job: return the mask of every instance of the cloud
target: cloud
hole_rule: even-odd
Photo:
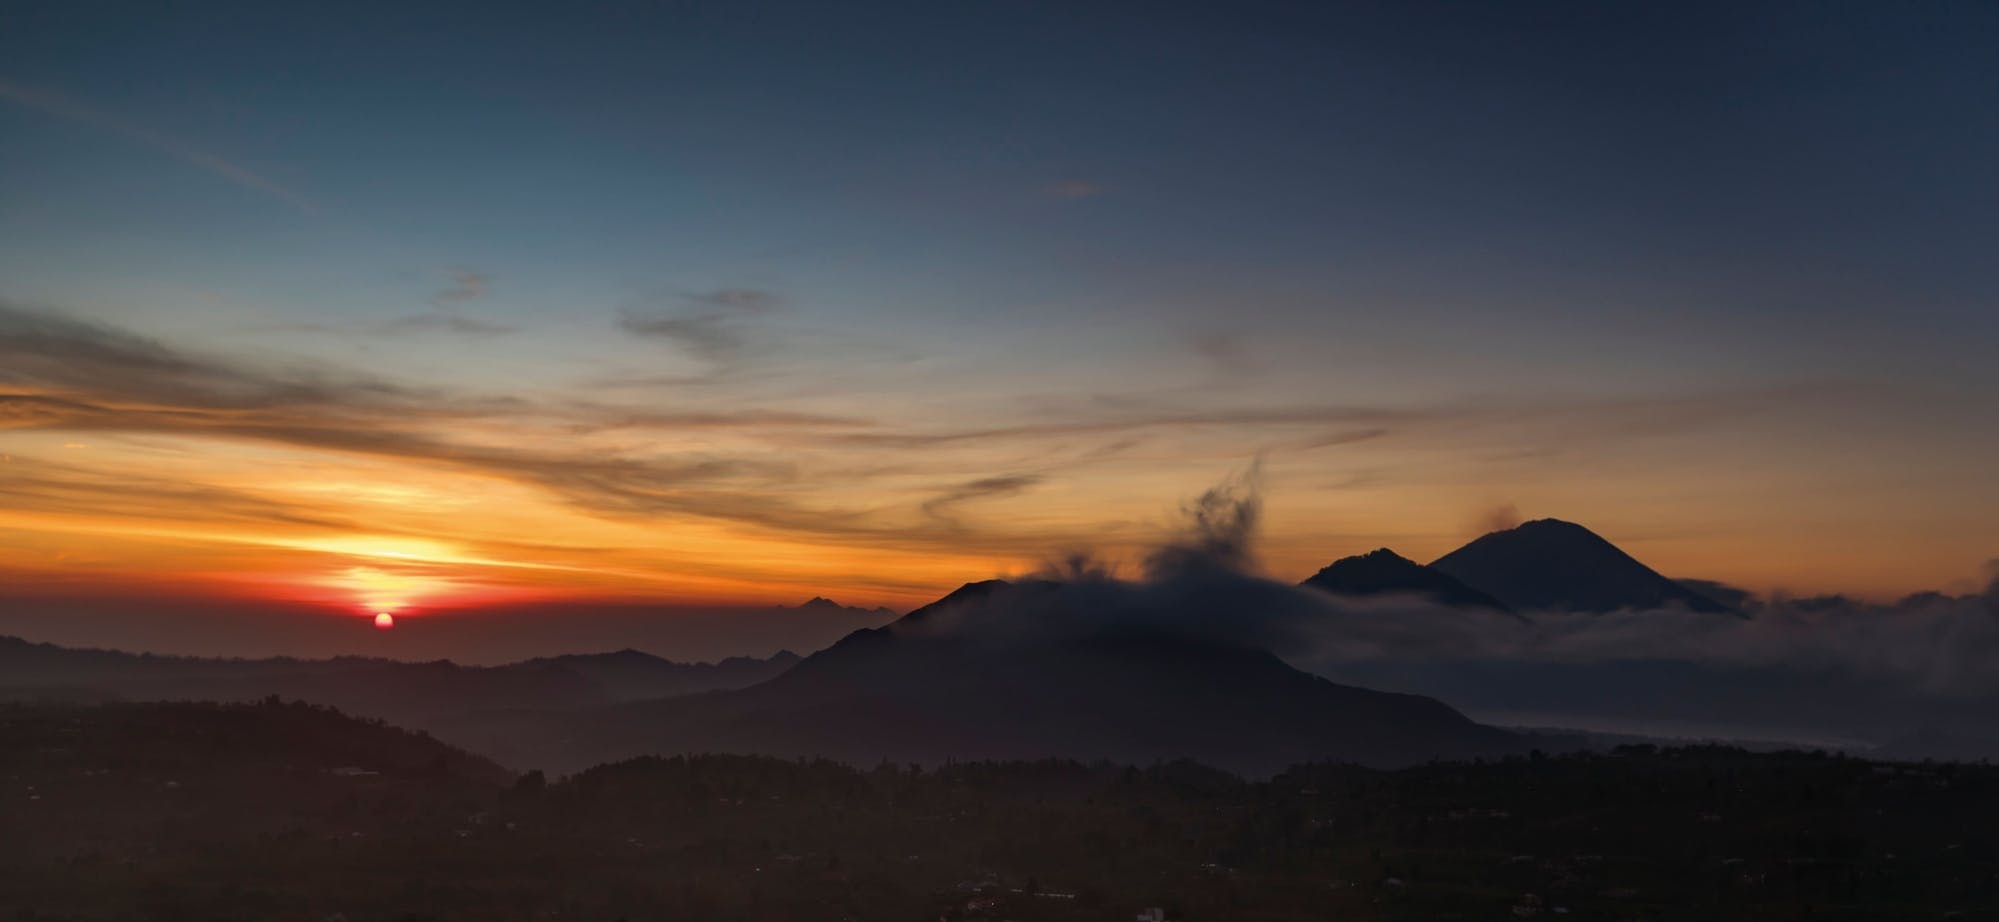
[[[619,327],[627,333],[637,336],[673,342],[699,358],[719,362],[735,358],[745,348],[746,336],[733,320],[718,314],[683,315],[626,309],[620,312]]]
[[[953,486],[924,502],[920,508],[927,515],[956,527],[960,524],[950,513],[955,506],[976,500],[1007,497],[1019,494],[1044,482],[1045,476],[1037,474],[1013,474],[982,478]]]
[[[1516,505],[1511,503],[1505,503],[1488,510],[1480,519],[1477,526],[1480,535],[1509,530],[1521,524],[1524,520]]]
[[[630,335],[672,342],[698,358],[719,364],[739,360],[748,349],[750,333],[745,317],[777,311],[785,302],[778,295],[764,290],[743,288],[725,288],[706,292],[679,294],[672,299],[680,303],[673,307],[651,307],[627,306],[619,311],[618,327]]]
[[[94,109],[56,92],[32,89],[0,82],[0,98],[117,136],[184,161],[239,186],[271,197],[309,215],[317,210],[307,199],[261,175],[180,139],[148,130],[122,118]]]
[[[334,530],[352,528],[353,522],[328,512],[228,488],[149,476],[126,471],[111,473],[86,470],[70,464],[54,465],[28,456],[12,455],[0,475],[0,505],[14,512],[38,512],[115,517],[122,520],[137,519],[184,525],[191,522],[231,523],[246,522],[287,525]]]
[[[1845,391],[1831,387],[1791,386],[1650,397],[1518,401],[1474,400],[1405,405],[1317,404],[1221,406],[1196,409],[1146,398],[1095,397],[1077,404],[1036,406],[1036,422],[936,430],[857,432],[830,437],[846,443],[905,449],[921,449],[988,441],[1024,441],[1094,435],[1109,436],[1165,429],[1343,426],[1364,427],[1298,443],[1272,443],[1272,447],[1308,448],[1397,435],[1446,434],[1461,438],[1487,431],[1516,439],[1527,431],[1542,438],[1548,454],[1601,440],[1638,438],[1827,398]]]
[[[1490,405],[1369,406],[1344,404],[1186,408],[1143,397],[1092,399],[1037,407],[1030,421],[938,430],[899,428],[897,421],[742,403],[710,396],[681,405],[654,397],[641,407],[576,399],[538,399],[421,387],[306,361],[214,355],[172,346],[122,329],[0,302],[0,427],[68,432],[156,433],[380,458],[523,484],[593,517],[652,521],[691,516],[871,550],[1025,557],[1090,538],[1151,532],[1150,523],[982,522],[966,514],[979,499],[1027,492],[1058,468],[1111,462],[1158,431],[1212,427],[1226,431],[1231,460],[1260,448],[1290,452],[1305,444],[1285,431],[1301,429],[1323,444],[1460,431],[1477,425],[1508,432],[1530,423],[1578,424],[1574,419],[1613,418],[1619,432],[1639,430],[1654,416],[1663,427],[1757,403],[1756,395],[1722,394],[1667,400],[1506,407]],[[929,450],[988,444],[1020,454],[1017,460],[995,459],[992,453]],[[1218,525],[1232,515],[1225,503],[1212,510]],[[1051,438],[1076,444],[1051,456]]]
[[[763,313],[779,309],[784,305],[784,298],[767,290],[747,288],[723,288],[706,292],[686,294],[683,298],[690,303],[733,312]]]
[[[484,297],[488,292],[492,277],[484,273],[461,269],[454,269],[449,272],[449,285],[433,294],[429,299],[433,304],[440,305],[472,301]]]
[[[1988,666],[1999,659],[1999,569],[1985,592],[1964,597],[1925,592],[1888,605],[1841,599],[1765,600],[1748,619],[1670,609],[1592,614],[1529,611],[1523,619],[1477,608],[1454,608],[1417,595],[1346,597],[1263,578],[1249,568],[1259,508],[1253,471],[1211,488],[1186,507],[1181,533],[1148,555],[1138,579],[1127,579],[1089,550],[1067,552],[1036,573],[962,597],[898,629],[988,643],[1041,643],[1052,639],[1144,630],[1269,650],[1295,665],[1358,684],[1436,695],[1455,705],[1490,712],[1531,705],[1553,721],[1612,713],[1632,718],[1689,726],[1750,728],[1837,738],[1857,732],[1876,740],[1937,721],[1960,730],[1989,730],[1989,709],[1999,705],[1999,678]]]
[[[108,397],[112,403],[142,405],[168,416],[191,411],[230,410],[316,405],[378,404],[413,399],[414,392],[373,379],[298,366],[282,371],[185,353],[145,337],[114,328],[50,313],[26,310],[0,303],[0,384],[37,389],[6,396],[42,414],[65,412],[107,412],[118,408],[103,406]]]
[[[516,328],[500,322],[467,316],[459,310],[463,305],[485,298],[490,293],[493,277],[486,273],[463,269],[448,269],[446,286],[432,293],[426,300],[432,309],[427,312],[390,321],[374,326],[370,332],[390,335],[427,331],[439,331],[471,336],[497,336],[516,332]]]
[[[1247,571],[1253,564],[1253,543],[1262,513],[1260,462],[1203,492],[1181,511],[1187,524],[1185,535],[1154,550],[1145,560],[1147,576],[1157,582],[1185,574],[1202,575],[1209,571],[1231,573]]]
[[[967,531],[962,520],[948,525],[911,508],[901,517],[892,509],[813,506],[797,494],[807,459],[795,451],[727,452],[704,448],[630,454],[571,446],[573,439],[553,436],[617,430],[775,432],[800,433],[875,425],[861,418],[757,408],[637,409],[574,401],[545,402],[410,388],[355,374],[293,362],[269,365],[186,352],[116,328],[0,303],[0,426],[11,429],[151,433],[263,443],[396,460],[493,476],[536,488],[600,517],[647,519],[694,516],[878,547],[933,550],[946,538],[997,553],[1025,552],[1044,538]],[[497,426],[512,430],[507,441],[453,438],[457,429]],[[846,485],[874,476],[868,465],[847,465],[834,472]]]
[[[452,311],[440,310],[398,319],[382,325],[381,332],[392,333],[419,331],[441,331],[474,336],[489,336],[504,335],[516,332],[517,328],[507,324],[470,317]]]
[[[1189,334],[1188,341],[1190,348],[1217,372],[1227,375],[1239,377],[1252,375],[1261,371],[1262,367],[1252,354],[1244,336],[1237,332],[1221,330],[1210,330]]]

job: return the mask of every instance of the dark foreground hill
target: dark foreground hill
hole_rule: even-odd
[[[649,753],[748,752],[790,757],[819,756],[863,763],[1059,757],[1144,762],[1187,757],[1240,772],[1263,775],[1298,761],[1328,759],[1382,766],[1518,751],[1522,746],[1511,734],[1477,724],[1434,699],[1342,686],[1293,668],[1265,651],[1134,627],[1094,633],[1038,632],[969,633],[935,628],[961,604],[1028,605],[1051,584],[1011,584],[996,581],[971,585],[884,628],[858,631],[770,681],[744,689],[560,714],[518,712],[482,715],[442,726],[438,732],[513,765],[568,768]]]
[[[551,782],[531,774],[511,783],[488,765],[417,736],[294,704],[0,708],[0,902],[12,919],[273,919],[423,922],[500,919],[817,919],[1084,920],[1127,918],[1156,906],[1171,920],[1424,919],[1979,919],[1999,911],[1998,768],[1961,765],[1891,765],[1809,754],[1639,747],[1598,754],[1427,765],[1389,772],[1325,764],[1298,765],[1261,784],[1184,761],[1137,768],[1066,761],[952,764],[931,769],[733,756],[629,760]]]
[[[1387,548],[1381,548],[1365,554],[1341,558],[1304,581],[1301,585],[1338,595],[1362,597],[1396,594],[1414,595],[1452,606],[1490,609],[1511,614],[1513,610],[1495,597],[1473,588],[1439,570],[1416,563]]]
[[[1696,612],[1727,613],[1730,609],[1649,568],[1584,526],[1553,519],[1541,519],[1483,536],[1431,563],[1429,567],[1521,611],[1609,612],[1626,609],[1643,610],[1682,607]]]

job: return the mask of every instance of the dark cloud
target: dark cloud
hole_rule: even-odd
[[[893,535],[893,527],[862,525],[859,510],[811,511],[782,496],[778,488],[799,478],[796,460],[683,452],[657,457],[620,457],[555,447],[524,435],[521,445],[470,444],[436,434],[450,423],[546,421],[573,430],[641,426],[661,429],[810,427],[866,424],[845,418],[764,411],[637,412],[578,404],[544,405],[510,398],[482,399],[403,388],[379,381],[291,364],[278,368],[183,353],[160,343],[101,325],[0,305],[0,421],[9,427],[177,434],[257,441],[440,465],[495,475],[543,488],[582,508],[612,516],[699,515],[831,536]],[[920,528],[905,540],[921,541]]]
[[[698,358],[719,362],[735,358],[744,350],[748,336],[733,318],[720,314],[687,314],[627,309],[620,312],[619,327],[629,334],[672,342]]]
[[[749,349],[752,333],[746,318],[778,310],[785,303],[777,294],[759,289],[725,288],[706,292],[680,294],[671,299],[678,303],[668,306],[627,306],[619,312],[619,327],[628,334],[672,342],[697,358],[716,363],[728,363],[740,360]]]
[[[175,412],[321,406],[381,406],[416,398],[414,392],[373,379],[295,364],[283,369],[190,354],[125,331],[51,313],[32,311],[0,303],[0,386],[32,389],[12,397],[45,397],[44,410],[56,405],[82,406],[109,401]]]
[[[258,522],[328,529],[350,529],[354,523],[320,510],[278,501],[237,490],[120,472],[114,475],[95,472],[72,465],[59,465],[22,455],[9,455],[0,466],[0,505],[11,510],[93,515],[181,524],[192,522]]]
[[[1430,411],[1347,406],[1291,407],[1287,408],[1243,408],[1193,412],[1177,411],[1138,413],[1048,422],[929,432],[874,432],[843,434],[832,437],[842,442],[897,448],[928,448],[960,443],[1133,433],[1141,430],[1224,426],[1411,422],[1435,417]]]
[[[961,524],[951,514],[953,507],[976,500],[1006,497],[1019,494],[1044,482],[1045,476],[1037,474],[1014,474],[982,478],[953,486],[924,502],[920,508],[925,514],[954,526]]]
[[[988,441],[1015,441],[1097,435],[1117,435],[1159,430],[1225,427],[1358,426],[1364,439],[1399,434],[1451,435],[1464,439],[1485,431],[1516,439],[1530,435],[1542,439],[1542,449],[1552,453],[1603,440],[1638,438],[1834,396],[1839,389],[1786,387],[1677,396],[1510,403],[1475,401],[1403,406],[1339,404],[1191,408],[1138,396],[1098,396],[1058,405],[1036,406],[1036,417],[1050,421],[922,432],[896,431],[845,433],[831,437],[850,444],[915,449]]]
[[[775,293],[766,290],[749,288],[723,288],[710,291],[683,295],[684,300],[695,305],[736,312],[760,313],[776,310],[784,305],[784,299]]]
[[[1206,571],[1245,572],[1253,563],[1253,543],[1261,515],[1261,477],[1259,464],[1205,491],[1181,510],[1187,523],[1184,535],[1152,551],[1145,561],[1147,575],[1154,581],[1168,580],[1183,574],[1200,574]]]

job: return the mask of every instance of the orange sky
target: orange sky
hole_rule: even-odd
[[[1384,545],[1426,560],[1509,518],[1553,516],[1584,522],[1668,574],[1717,579],[1761,590],[1891,595],[1923,588],[1969,588],[1999,540],[1992,518],[1935,484],[1984,476],[1954,454],[1860,455],[1827,411],[1863,403],[1866,395],[1809,389],[1533,403],[1219,405],[1221,400],[1042,401],[1004,413],[960,408],[989,400],[945,393],[931,406],[817,396],[744,404],[605,403],[585,392],[451,390],[308,360],[201,353],[101,324],[16,311],[7,322],[38,337],[36,356],[16,355],[0,458],[0,556],[21,581],[76,585],[161,584],[399,614],[531,599],[641,599],[675,603],[782,604],[823,593],[855,605],[915,606],[964,581],[1023,571],[1074,548],[1129,562],[1177,529],[1177,503],[1260,458],[1266,513],[1260,559],[1270,575],[1296,580],[1336,557]]]

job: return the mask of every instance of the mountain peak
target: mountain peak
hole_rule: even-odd
[[[909,612],[896,621],[890,626],[909,626],[922,623],[937,611],[957,605],[985,598],[1002,591],[1013,588],[1013,584],[1006,580],[996,579],[968,582],[940,598]]]
[[[1572,522],[1547,517],[1486,534],[1432,562],[1429,567],[1519,609],[1601,613],[1625,609],[1639,610],[1681,607],[1697,612],[1726,613],[1732,610],[1651,569],[1590,529]]]
[[[1367,553],[1339,559],[1303,582],[1304,586],[1339,595],[1366,596],[1396,593],[1427,596],[1447,605],[1484,608],[1511,613],[1511,609],[1498,599],[1472,588],[1444,573],[1412,561],[1383,546]]]

